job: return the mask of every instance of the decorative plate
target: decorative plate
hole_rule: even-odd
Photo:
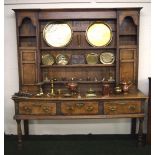
[[[67,55],[59,54],[56,56],[56,63],[59,65],[67,65],[69,61],[69,57]]]
[[[98,55],[99,54],[93,53],[89,53],[91,54],[87,54],[86,59],[87,63],[90,64],[97,64],[98,62],[98,58],[99,60]]]
[[[110,27],[110,26],[103,22],[94,22],[96,23],[92,23],[87,29],[86,34],[86,38],[89,44],[96,47],[103,47],[101,46],[105,47],[106,46],[111,42],[112,38],[112,31]]]
[[[72,55],[71,58],[71,64],[85,64],[85,56],[83,55]]]
[[[45,65],[52,65],[54,62],[54,57],[52,55],[48,54],[43,54],[42,57],[42,64]]]
[[[58,47],[64,47],[64,46],[68,45],[71,40],[72,36],[72,32],[71,28],[68,24],[62,23],[49,23],[51,24],[47,24],[44,29],[43,32],[43,37],[45,41],[49,46]]]
[[[104,52],[106,53],[102,53],[100,56],[100,60],[102,64],[113,64],[115,60],[115,58],[114,54],[109,52]]]

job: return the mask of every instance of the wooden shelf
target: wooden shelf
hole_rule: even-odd
[[[119,48],[123,48],[127,49],[128,48],[133,48],[131,49],[136,48],[137,48],[137,45],[120,45]]]
[[[36,37],[36,35],[21,35],[20,33],[19,37]]]
[[[28,49],[33,50],[37,49],[38,48],[31,46],[33,47],[28,46],[30,47],[19,47],[20,50],[25,49],[30,50]]]
[[[97,50],[110,49],[116,49],[116,47],[66,47],[60,48],[46,47],[41,47],[40,50]]]
[[[133,59],[129,59],[131,60],[120,60],[121,63],[125,62],[124,63],[132,62],[136,61]]]
[[[100,83],[105,84],[113,84],[116,82],[114,81],[71,81],[65,80],[67,81],[54,81],[54,84],[65,84],[70,82],[74,82],[80,84],[102,84]],[[44,81],[40,83],[39,83],[35,85],[49,84],[50,84],[50,80],[48,81]]]
[[[74,68],[78,67],[76,68],[81,67],[115,67],[115,64],[106,64],[108,65],[100,64],[96,64],[92,65],[88,64],[75,64],[71,65],[41,65],[42,68],[48,68],[46,67],[57,68],[67,68],[76,67]]]
[[[134,36],[138,34],[134,33],[121,33],[118,35],[123,36],[128,36],[133,35]]]

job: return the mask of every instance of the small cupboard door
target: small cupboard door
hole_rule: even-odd
[[[137,59],[136,61],[136,49],[120,49],[120,81],[126,80],[124,81],[130,81],[134,83],[136,83],[136,71],[137,73],[136,63]]]
[[[21,79],[22,85],[33,84],[37,82],[37,72],[36,57],[36,51],[34,50],[22,50],[20,51],[21,57]]]

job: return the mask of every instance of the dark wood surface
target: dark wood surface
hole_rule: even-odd
[[[29,116],[30,115],[16,115],[15,114],[14,119],[19,120],[52,120],[50,119],[57,120],[73,119],[113,119],[128,118],[142,118],[146,115],[142,114],[129,114],[123,115],[125,114],[120,114],[118,115],[80,115],[64,116],[66,117],[62,116],[48,116],[42,115],[44,116],[38,115],[37,117],[33,115]]]
[[[28,120],[35,119],[88,119],[92,118],[101,119],[124,118],[132,118],[132,133],[135,133],[136,118],[140,120],[138,141],[141,146],[142,144],[142,133],[144,113],[143,107],[147,98],[144,94],[137,89],[138,81],[139,31],[140,8],[118,8],[96,9],[88,9],[14,9],[16,17],[17,35],[18,58],[19,78],[19,91],[22,92],[31,93],[32,97],[28,97],[15,95],[11,98],[15,101],[15,115],[14,117],[17,121],[18,142],[20,147],[22,140],[21,120],[24,120],[24,130],[26,135],[29,135]],[[42,64],[42,54],[51,54],[55,59],[58,54],[66,54],[71,59],[72,55],[81,55],[85,57],[87,54],[94,53],[98,54],[98,58],[102,52],[110,52],[114,54],[115,60],[113,64],[107,65],[102,64],[99,60],[97,64],[90,65],[86,62],[83,64],[73,64],[70,60],[67,65],[61,66],[57,65],[55,61],[51,66]],[[73,32],[72,38],[70,42],[67,46],[59,48],[51,47],[44,41],[43,34],[44,27],[49,23],[58,21],[66,23],[70,25]],[[89,44],[86,38],[86,33],[88,26],[96,21],[105,22],[111,27],[113,37],[111,42],[105,47],[94,47]],[[64,97],[62,93],[58,95],[57,91],[60,89],[64,91],[68,90],[66,86],[73,79],[78,84],[78,88],[80,92],[80,98],[77,94],[72,97]],[[114,87],[120,85],[122,81],[132,82],[132,87],[130,88],[128,93],[115,94]],[[97,93],[97,96],[92,98],[87,98],[86,94],[90,87]],[[55,96],[51,97],[47,97],[47,93],[51,93],[51,85],[49,80],[56,79],[53,83],[54,87]],[[104,96],[103,91],[103,84],[109,84],[109,96]],[[45,95],[39,97],[35,97],[39,92],[41,86]],[[48,81],[44,81],[47,77]],[[108,80],[112,77],[112,81]]]

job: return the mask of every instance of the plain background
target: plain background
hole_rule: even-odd
[[[151,68],[150,70],[151,62],[151,56],[150,52],[151,32],[151,5],[150,0],[88,0],[54,0],[20,0],[5,0],[4,11],[4,71],[5,69],[4,76],[5,77],[4,84],[5,85],[4,92],[4,130],[6,134],[16,134],[16,123],[13,119],[14,111],[14,104],[11,97],[14,93],[18,91],[18,74],[17,57],[16,36],[16,32],[15,17],[14,13],[11,9],[18,8],[104,8],[127,7],[144,7],[141,11],[140,22],[140,28],[139,65],[139,70],[138,87],[144,94],[148,95],[148,77],[151,76]],[[130,133],[130,119],[115,119],[111,120],[75,120],[43,121],[30,121],[30,134],[86,134],[90,133],[95,134],[126,134]],[[146,133],[146,119],[145,121],[144,128]]]

